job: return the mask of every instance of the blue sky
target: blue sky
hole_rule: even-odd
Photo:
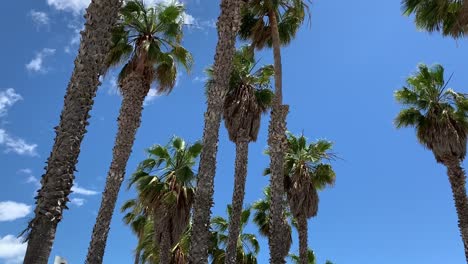
[[[410,18],[401,16],[399,1],[360,1],[316,0],[311,7],[312,17],[310,27],[304,26],[293,43],[283,50],[284,96],[291,109],[288,119],[288,129],[294,133],[303,133],[311,139],[324,138],[335,141],[335,150],[342,159],[334,163],[337,174],[336,186],[320,193],[319,216],[309,221],[309,241],[321,264],[328,258],[338,264],[405,263],[465,263],[462,244],[456,224],[457,219],[450,189],[444,167],[436,163],[431,153],[419,145],[412,129],[396,131],[391,122],[399,109],[393,98],[393,91],[401,87],[419,62],[444,64],[448,73],[454,73],[450,87],[467,93],[468,48],[464,39],[458,41],[418,31]],[[32,216],[34,193],[53,142],[53,127],[57,125],[79,40],[83,9],[90,0],[30,0],[26,1],[5,1],[2,6],[7,11],[0,17],[2,41],[0,47],[0,163],[3,173],[0,188],[0,263],[19,264],[25,248],[15,238]],[[195,26],[187,28],[184,43],[194,56],[196,65],[190,75],[182,73],[171,96],[158,96],[153,93],[148,97],[143,118],[128,166],[128,176],[145,156],[144,149],[156,143],[165,144],[173,134],[192,142],[202,137],[204,105],[203,69],[212,63],[217,38],[214,23],[218,13],[218,0],[187,0],[187,14]],[[83,263],[103,190],[116,130],[116,120],[121,99],[115,89],[115,71],[111,71],[105,78],[96,98],[88,131],[82,146],[72,203],[59,227],[52,254],[66,257],[72,264]],[[233,182],[234,147],[222,126],[221,131],[216,182],[214,215],[224,215],[226,203],[230,202]],[[265,116],[257,143],[250,146],[246,203],[250,204],[260,198],[268,180],[260,174],[269,161],[262,153],[266,146],[267,120]],[[116,212],[113,220],[104,263],[130,263],[136,240],[121,220],[122,214]],[[260,263],[267,263],[268,256],[266,239],[261,239]],[[135,194],[122,189],[117,206]],[[269,51],[258,54],[262,63],[272,63]],[[296,240],[292,250],[297,251]],[[252,226],[248,231],[256,232]]]

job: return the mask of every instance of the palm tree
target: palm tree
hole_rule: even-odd
[[[408,15],[415,14],[415,24],[420,28],[430,32],[439,31],[445,36],[450,36],[454,38],[459,38],[464,36],[468,29],[468,1],[438,0],[403,0],[402,3],[404,15]]]
[[[127,2],[121,10],[121,19],[113,31],[113,44],[108,62],[108,66],[117,65],[128,59],[121,71],[119,77],[119,87],[123,97],[120,113],[118,119],[118,130],[113,151],[113,159],[110,167],[100,208],[94,228],[86,263],[93,264],[102,263],[109,228],[119,190],[124,177],[127,162],[130,155],[137,130],[140,125],[144,100],[153,82],[157,83],[158,93],[170,93],[175,85],[176,80],[178,63],[189,71],[192,62],[192,58],[189,52],[180,45],[182,38],[183,15],[184,9],[183,5],[175,2],[167,5],[163,4],[147,8],[140,0]]]
[[[121,208],[121,212],[124,213],[126,212],[123,219],[124,223],[130,226],[133,233],[137,236],[138,240],[138,245],[135,251],[135,259],[134,263],[139,264],[140,262],[141,250],[138,246],[142,243],[145,233],[145,227],[149,221],[148,216],[145,209],[146,209],[138,199],[130,199],[123,204]]]
[[[466,176],[461,164],[466,155],[468,124],[467,114],[468,110],[468,100],[466,95],[447,88],[449,81],[445,82],[444,77],[444,68],[440,65],[435,65],[431,68],[421,63],[417,73],[407,79],[407,86],[395,92],[395,99],[406,107],[395,118],[395,124],[397,128],[408,127],[415,127],[418,140],[423,146],[432,151],[437,162],[446,166],[458,216],[458,226],[460,230],[464,245],[466,258],[468,262],[468,200],[466,190]]]
[[[111,45],[111,29],[117,21],[117,16],[121,0],[95,0],[90,3],[85,16],[85,27],[81,34],[81,43],[75,62],[75,67],[68,85],[59,125],[55,127],[56,135],[53,147],[47,162],[46,171],[41,180],[41,187],[36,198],[35,216],[29,223],[25,231],[28,243],[24,263],[29,264],[47,264],[55,236],[57,225],[61,221],[63,210],[67,208],[68,196],[71,192],[76,164],[79,156],[81,143],[88,125],[89,113],[93,105],[100,77],[105,72],[106,66],[104,62]]]
[[[270,223],[271,215],[270,211],[271,205],[271,192],[270,187],[266,187],[263,192],[265,197],[255,202],[252,206],[253,211],[254,210],[253,222],[258,228],[260,236],[261,235],[268,238],[270,235]],[[289,252],[292,242],[292,236],[291,234],[292,230],[291,225],[295,224],[293,220],[289,211],[289,207],[285,206],[283,211],[282,222],[283,227],[280,231],[284,232],[280,235],[285,238],[283,240],[286,244],[281,248],[286,252],[281,252],[282,256],[287,256]],[[266,173],[269,174],[269,169],[266,169]],[[286,199],[285,195],[283,195],[283,199]],[[290,219],[291,224],[287,221]]]
[[[310,249],[308,249],[307,252],[307,264],[316,264],[316,259],[314,251]],[[302,264],[301,258],[297,255],[293,254],[289,254],[289,258],[290,258],[293,264]]]
[[[319,200],[317,190],[321,190],[328,186],[333,185],[335,181],[335,173],[330,165],[323,162],[333,158],[333,154],[330,153],[332,146],[331,142],[323,140],[308,144],[306,138],[302,135],[298,137],[288,133],[288,148],[285,157],[285,187],[291,212],[293,216],[297,221],[299,237],[299,249],[301,264],[308,264],[308,247],[307,240],[308,232],[307,230],[308,226],[307,219],[317,215]]]
[[[310,249],[308,249],[307,252],[307,264],[315,264],[317,263],[314,251]],[[294,254],[289,254],[289,258],[290,258],[293,264],[301,264],[301,260],[299,256]],[[328,260],[324,263],[327,264],[332,264],[334,263]]]
[[[131,185],[136,184],[139,199],[152,215],[154,227],[154,237],[153,239],[155,247],[159,247],[159,260],[161,264],[165,264],[170,263],[171,255],[171,248],[175,246],[186,229],[189,223],[195,190],[194,186],[196,176],[193,168],[203,146],[198,142],[190,146],[186,144],[184,140],[178,137],[174,137],[167,147],[159,145],[155,146],[148,150],[150,156],[140,164],[137,172],[133,174],[130,183]]]
[[[280,236],[282,225],[282,221],[281,217],[283,204],[281,202],[281,197],[284,192],[283,179],[283,168],[285,144],[286,118],[288,111],[288,106],[282,104],[282,75],[281,54],[280,50],[281,46],[289,43],[295,35],[304,20],[306,11],[309,9],[303,0],[250,0],[244,7],[242,13],[242,26],[240,32],[240,37],[244,39],[251,39],[253,47],[260,48],[267,46],[273,47],[275,78],[275,99],[272,107],[268,143],[271,154],[271,158],[270,167],[272,171],[271,181],[270,185],[272,189],[272,202],[271,236],[269,236],[270,256],[270,262],[274,264],[285,263],[285,259],[286,255],[279,254],[286,251],[280,248],[285,245]]]
[[[274,73],[273,66],[269,65],[256,69],[256,63],[253,50],[248,46],[244,46],[236,52],[233,61],[233,67],[230,79],[227,95],[225,99],[223,116],[230,140],[236,144],[235,178],[232,202],[233,203],[229,229],[229,236],[226,254],[226,263],[236,264],[236,247],[240,229],[240,221],[245,192],[245,186],[247,174],[248,152],[248,147],[250,142],[255,142],[257,138],[262,114],[267,112],[274,96],[270,89],[270,83],[271,77]],[[208,86],[212,84],[212,79],[207,82]],[[207,73],[211,75],[212,71],[210,68]]]
[[[211,207],[213,204],[214,182],[214,178],[216,170],[216,158],[219,135],[219,130],[224,103],[225,94],[229,86],[229,82],[232,65],[232,59],[235,52],[235,43],[238,30],[240,26],[240,16],[241,0],[221,0],[221,13],[218,19],[217,25],[218,31],[218,41],[213,68],[213,85],[210,86],[207,93],[207,109],[205,113],[205,123],[203,135],[203,144],[204,148],[201,155],[197,186],[193,214],[192,241],[189,254],[190,263],[207,263],[210,234],[209,226],[211,215]]]
[[[241,212],[240,227],[240,231],[237,238],[236,245],[236,257],[237,261],[234,263],[241,264],[257,264],[257,255],[260,250],[260,246],[254,234],[247,233],[243,233],[244,228],[248,223],[250,218],[251,210],[250,208],[246,208]],[[210,251],[210,255],[212,260],[211,264],[222,264],[226,262],[227,253],[226,252],[226,248],[228,244],[230,233],[228,236],[227,232],[230,225],[229,221],[222,217],[218,216],[211,219],[211,225],[213,230]],[[233,211],[231,205],[228,205],[227,210],[229,219],[231,219]]]

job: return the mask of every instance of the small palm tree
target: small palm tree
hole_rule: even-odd
[[[307,264],[316,264],[316,259],[314,251],[310,249],[308,249],[307,252]],[[301,259],[298,255],[293,254],[289,254],[289,258],[290,258],[293,264],[302,264]]]
[[[107,178],[105,190],[102,197],[101,205],[94,228],[86,262],[90,264],[102,263],[108,232],[119,190],[123,180],[127,162],[131,152],[137,130],[140,125],[144,100],[153,82],[157,83],[158,93],[170,93],[175,84],[179,64],[189,70],[192,63],[192,58],[189,52],[181,46],[184,8],[182,4],[174,3],[168,5],[160,4],[155,7],[146,8],[141,0],[127,2],[122,8],[120,21],[113,31],[113,44],[107,65],[111,66],[126,62],[121,71],[118,80],[119,86],[123,99],[118,120],[118,130],[113,151],[113,157]]]
[[[333,154],[330,153],[332,146],[331,142],[324,140],[319,140],[316,142],[308,144],[306,139],[303,135],[298,136],[288,133],[288,148],[285,157],[285,188],[289,202],[290,211],[297,222],[299,237],[299,251],[302,264],[307,264],[308,255],[307,250],[308,250],[307,239],[308,234],[307,227],[308,229],[307,219],[317,215],[319,200],[317,190],[321,190],[328,186],[334,185],[335,179],[335,173],[330,164],[323,163],[333,158]]]
[[[402,3],[404,15],[408,15],[415,14],[415,22],[417,27],[430,32],[439,31],[445,36],[450,36],[454,38],[458,38],[464,36],[466,32],[468,23],[464,13],[467,11],[463,11],[468,5],[464,4],[465,1],[441,0],[403,0]]]
[[[270,81],[274,71],[272,65],[264,66],[257,69],[253,50],[249,46],[245,46],[237,51],[233,59],[233,64],[228,91],[225,99],[223,116],[230,140],[236,144],[236,154],[234,182],[234,187],[232,201],[232,211],[229,229],[229,236],[226,255],[226,263],[236,264],[236,246],[240,230],[240,222],[245,192],[245,187],[247,174],[248,152],[249,143],[256,141],[259,131],[260,123],[262,114],[266,113],[270,106],[274,95],[270,89]],[[207,83],[208,86],[213,84],[213,79],[209,79]],[[207,74],[212,75],[212,69],[209,69]]]
[[[270,235],[270,223],[271,215],[270,211],[271,207],[271,191],[269,187],[266,187],[263,192],[264,193],[264,197],[252,204],[252,208],[254,211],[253,221],[259,230],[259,234],[263,236],[268,238]],[[282,224],[283,228],[281,228],[282,232],[281,236],[283,239],[282,241],[284,244],[282,248],[287,252],[282,252],[282,255],[287,255],[290,249],[292,242],[292,236],[291,234],[292,230],[291,225],[294,225],[295,223],[291,217],[288,206],[285,205],[282,218]],[[269,174],[269,169],[267,169],[265,174]],[[283,196],[284,200],[286,198],[284,194]],[[292,220],[289,223],[288,219]]]
[[[135,259],[134,264],[140,264],[141,250],[139,246],[143,241],[145,233],[145,227],[150,219],[149,219],[144,206],[136,199],[130,199],[123,204],[121,208],[121,212],[125,214],[123,218],[124,223],[130,226],[133,233],[137,236],[138,240],[138,245],[135,251]]]
[[[236,245],[236,264],[257,264],[257,255],[260,250],[260,246],[254,234],[242,233],[249,221],[251,212],[251,208],[245,208],[241,214],[241,226]],[[209,251],[212,260],[211,264],[223,264],[226,260],[226,247],[228,243],[228,236],[227,232],[230,225],[229,221],[223,217],[217,216],[211,220],[212,233],[211,246]],[[232,209],[231,205],[227,205],[228,219],[232,218]]]
[[[396,128],[409,127],[415,127],[418,139],[421,144],[433,152],[437,162],[446,166],[458,216],[458,224],[464,244],[465,255],[468,262],[468,200],[466,192],[466,176],[461,164],[466,155],[468,124],[468,100],[465,94],[458,93],[451,89],[447,89],[448,83],[444,79],[444,68],[440,65],[435,65],[431,68],[421,63],[417,73],[407,79],[407,86],[395,92],[395,99],[405,107],[395,119]]]
[[[275,79],[275,98],[272,108],[268,142],[271,155],[271,161],[270,166],[272,170],[271,182],[272,194],[272,202],[271,236],[269,236],[270,254],[270,262],[275,263],[284,263],[286,255],[280,255],[287,250],[279,248],[285,245],[281,240],[282,217],[283,205],[281,202],[284,191],[283,180],[283,167],[285,147],[284,145],[286,128],[286,118],[288,111],[288,105],[283,105],[282,98],[282,76],[281,53],[281,46],[289,43],[294,37],[305,18],[308,8],[307,4],[302,0],[251,0],[246,3],[242,10],[242,25],[239,34],[242,39],[249,39],[254,47],[260,49],[266,46],[273,47]]]
[[[195,181],[196,175],[193,169],[203,146],[198,142],[190,146],[186,145],[185,141],[178,137],[174,137],[167,146],[156,145],[148,150],[149,158],[140,163],[137,172],[132,175],[130,186],[135,184],[138,194],[138,200],[140,200],[152,215],[154,234],[153,240],[155,247],[159,247],[159,257],[160,263],[170,263],[171,255],[171,250],[178,242],[184,232],[186,231],[189,224],[190,214],[192,208],[195,190]]]

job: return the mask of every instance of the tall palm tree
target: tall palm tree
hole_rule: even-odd
[[[216,158],[219,135],[219,130],[224,103],[225,94],[229,86],[229,82],[232,65],[232,59],[235,52],[235,44],[236,38],[240,24],[240,16],[241,0],[221,0],[221,13],[218,19],[217,25],[218,33],[218,40],[213,68],[213,85],[210,86],[207,93],[207,109],[205,113],[205,123],[203,135],[203,151],[201,155],[198,177],[197,189],[193,213],[192,241],[189,254],[190,264],[207,263],[210,234],[209,226],[211,215],[211,206],[213,205],[214,179],[216,168]]]
[[[260,250],[260,246],[254,234],[246,233],[242,233],[249,221],[251,212],[251,208],[246,208],[241,212],[240,229],[236,242],[236,264],[257,264],[257,255]],[[233,213],[231,205],[228,205],[227,209],[228,215],[228,219],[219,216],[215,217],[211,220],[211,225],[213,230],[212,237],[212,246],[210,247],[211,263],[214,264],[222,264],[226,262],[227,253],[226,252],[226,248],[228,245],[229,235],[227,233],[230,224],[228,220],[232,218],[232,213]]]
[[[301,264],[308,264],[308,245],[307,241],[308,233],[308,226],[307,219],[316,216],[318,211],[319,198],[317,191],[334,184],[335,180],[335,173],[331,165],[324,162],[333,158],[333,154],[330,153],[332,146],[331,142],[323,140],[308,144],[306,139],[303,135],[298,136],[288,133],[288,148],[285,157],[285,187],[291,212],[297,222],[299,237],[299,253]]]
[[[271,207],[271,191],[270,187],[266,187],[263,192],[264,193],[264,197],[252,204],[252,208],[254,211],[253,222],[258,228],[260,236],[261,235],[268,238],[270,235],[270,223],[271,215],[270,211]],[[289,211],[289,207],[285,206],[283,209],[282,222],[283,228],[281,229],[282,235],[286,244],[281,248],[286,252],[281,252],[281,254],[287,256],[289,252],[292,242],[292,236],[291,234],[292,230],[291,225],[295,224],[293,220]],[[269,174],[269,169],[267,169],[265,174]],[[285,195],[283,195],[283,199],[286,199]],[[289,223],[288,219],[292,220]]]
[[[468,124],[468,100],[466,95],[447,88],[448,84],[444,79],[444,68],[440,65],[435,65],[431,68],[421,63],[418,67],[418,72],[407,79],[407,86],[395,92],[395,99],[405,107],[398,115],[395,120],[396,128],[409,127],[415,127],[418,140],[423,146],[432,151],[437,162],[446,166],[449,180],[452,190],[458,217],[458,224],[464,244],[465,255],[468,262],[468,202],[466,186],[466,176],[461,164],[466,155]]]
[[[195,190],[194,186],[196,176],[193,168],[203,146],[198,142],[190,146],[186,144],[184,140],[178,137],[174,137],[167,147],[159,145],[155,146],[148,150],[150,156],[140,164],[137,172],[133,174],[130,183],[131,185],[136,184],[139,199],[152,215],[154,227],[154,243],[155,247],[159,247],[159,260],[161,264],[165,264],[170,263],[171,255],[171,249],[175,246],[186,229],[189,223]]]
[[[409,15],[414,14],[416,26],[430,32],[439,31],[445,36],[450,36],[454,38],[459,38],[464,36],[468,31],[468,1],[438,0],[402,0],[402,8],[405,15]]]
[[[236,247],[240,230],[240,223],[245,191],[245,187],[247,174],[248,152],[248,146],[250,142],[256,141],[260,127],[261,115],[269,109],[273,96],[274,96],[270,89],[270,82],[271,78],[274,73],[273,66],[269,65],[256,69],[256,63],[253,50],[248,46],[244,46],[236,52],[233,61],[233,68],[231,73],[227,96],[225,99],[223,115],[230,140],[236,144],[236,155],[233,196],[232,199],[232,211],[229,229],[229,236],[226,254],[226,263],[236,264]],[[211,78],[207,83],[208,86],[212,84],[213,80]],[[210,68],[207,73],[211,75],[212,71]]]
[[[303,0],[249,0],[242,10],[242,26],[240,32],[240,37],[244,39],[250,39],[256,48],[262,48],[265,46],[273,47],[275,78],[275,99],[272,107],[268,141],[271,157],[270,167],[272,171],[271,181],[270,185],[272,189],[272,202],[271,236],[269,236],[270,256],[270,262],[274,264],[285,263],[285,259],[286,255],[281,255],[285,250],[281,249],[285,244],[281,235],[282,221],[281,217],[283,204],[281,202],[284,190],[283,181],[283,168],[285,144],[286,118],[289,109],[287,105],[283,105],[282,98],[282,81],[281,46],[289,43],[295,35],[304,20],[306,12],[309,9]]]
[[[138,240],[138,245],[135,251],[135,259],[134,264],[140,264],[140,258],[142,251],[139,246],[142,242],[144,238],[145,232],[145,227],[149,221],[147,213],[145,209],[146,209],[141,202],[137,199],[130,199],[123,204],[121,208],[121,212],[124,213],[126,212],[123,219],[124,223],[130,226],[133,233],[137,236]]]
[[[118,120],[118,130],[113,151],[113,159],[110,167],[100,208],[94,228],[86,262],[90,264],[102,263],[108,232],[119,190],[124,177],[127,162],[130,155],[137,130],[140,125],[144,100],[153,82],[157,83],[158,93],[170,93],[175,85],[178,68],[177,64],[182,65],[188,71],[192,63],[192,58],[189,52],[181,46],[184,5],[174,2],[168,5],[160,4],[154,7],[145,7],[141,0],[127,2],[120,11],[121,17],[118,24],[113,31],[113,44],[108,62],[109,66],[118,65],[123,61],[127,61],[119,75],[119,86],[123,99]]]
[[[29,223],[25,231],[28,243],[24,263],[29,264],[47,264],[55,236],[57,225],[61,221],[63,210],[67,208],[68,196],[71,192],[76,164],[79,156],[81,143],[88,125],[89,113],[93,105],[100,77],[105,72],[106,66],[104,62],[111,46],[111,29],[117,21],[117,16],[121,0],[92,0],[86,11],[84,29],[81,34],[81,42],[71,79],[68,85],[59,124],[55,129],[56,133],[53,147],[47,162],[44,174],[41,181],[41,187],[36,198],[35,216]]]

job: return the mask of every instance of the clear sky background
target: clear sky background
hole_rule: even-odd
[[[440,63],[446,67],[447,74],[455,73],[449,87],[467,93],[468,49],[465,38],[458,41],[417,31],[411,18],[402,17],[399,1],[358,0],[354,1],[318,0],[311,5],[312,17],[310,27],[304,26],[290,46],[283,49],[284,99],[292,108],[288,118],[288,129],[294,133],[303,133],[310,139],[325,138],[335,142],[335,151],[342,159],[333,163],[337,174],[336,186],[320,193],[319,216],[309,221],[309,242],[321,264],[328,258],[338,264],[415,264],[464,263],[463,249],[450,188],[444,167],[436,163],[431,153],[419,145],[412,129],[396,130],[391,123],[399,109],[393,98],[393,91],[404,85],[406,77],[415,71],[418,63]],[[21,263],[25,248],[16,238],[32,216],[34,193],[53,143],[53,127],[58,124],[64,96],[78,46],[83,10],[90,0],[24,0],[2,2],[0,59],[0,166],[2,170],[0,189],[0,263],[12,264]],[[127,170],[129,176],[145,156],[144,149],[156,143],[164,144],[175,134],[191,142],[201,138],[205,107],[203,69],[212,63],[217,37],[214,24],[219,12],[218,0],[186,0],[187,12],[195,26],[186,29],[184,44],[194,54],[195,66],[190,75],[182,73],[171,96],[149,96]],[[121,99],[116,91],[115,72],[110,72],[105,78],[96,98],[88,131],[82,145],[72,202],[59,226],[52,254],[64,256],[73,264],[84,262],[111,157],[116,129],[116,121]],[[226,204],[231,201],[235,150],[222,124],[216,178],[214,215],[225,215]],[[265,115],[257,143],[250,146],[246,203],[250,204],[261,197],[268,180],[260,174],[268,164],[268,158],[262,153],[266,146],[268,116]],[[122,221],[122,215],[118,210],[114,216],[103,263],[131,263],[136,240]],[[266,239],[260,238],[262,248],[258,263],[268,263],[268,248]],[[117,207],[136,193],[122,188]],[[271,51],[259,54],[262,63],[271,63]],[[291,251],[297,252],[297,239]],[[257,232],[249,226],[248,231]]]

